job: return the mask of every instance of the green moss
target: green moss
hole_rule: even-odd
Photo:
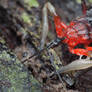
[[[81,4],[81,0],[76,0],[77,3]],[[92,0],[88,0],[87,2],[92,3]]]
[[[14,54],[14,53],[9,50],[8,49],[4,44],[0,43],[0,49],[1,47],[0,52],[0,83],[3,82],[2,85],[1,87],[0,85],[0,90],[2,90],[2,92],[36,92],[37,88],[38,90],[38,85],[40,86],[39,82],[30,74],[28,73],[28,69],[22,64],[21,63]],[[3,84],[4,82],[4,86]],[[39,91],[41,92],[41,90]]]
[[[4,44],[5,44],[5,40],[0,37],[0,42]]]
[[[56,53],[53,49],[49,49],[49,53],[51,53],[53,57],[53,64],[56,69],[56,70],[60,69],[60,65],[62,65],[62,61],[61,63],[60,59]]]
[[[23,13],[22,16],[22,18],[24,22],[30,24],[28,23],[32,23],[31,22],[29,15],[27,13]]]
[[[39,5],[39,4],[37,0],[25,0],[23,1],[31,7],[38,7]]]
[[[81,4],[81,0],[76,0],[77,3]]]
[[[89,0],[90,3],[92,3],[92,0]]]

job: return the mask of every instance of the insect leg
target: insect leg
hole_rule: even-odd
[[[85,0],[81,0],[82,12],[85,16],[87,10],[86,1]]]
[[[55,9],[53,5],[51,3],[48,2],[44,5],[42,13],[43,13],[42,17],[43,15],[43,20],[42,33],[41,44],[40,49],[43,49],[45,42],[48,32],[49,29],[48,24],[48,10],[49,10],[51,14],[55,16],[56,14]]]
[[[92,59],[91,61],[88,57],[87,59],[80,59],[76,60],[65,66],[61,67],[62,68],[57,71],[60,73],[64,73],[76,70],[88,69],[86,68],[92,67]]]
[[[58,64],[62,65],[62,63],[61,63],[59,58],[53,50],[54,49],[50,49],[49,51],[48,49],[48,55],[49,53],[51,63],[55,70],[55,72],[59,79],[62,84],[62,86],[65,92],[66,90],[66,88],[63,81],[61,76],[60,75],[57,70],[58,70],[59,67]]]
[[[60,38],[64,37],[64,34],[62,30],[67,28],[67,26],[61,21],[59,16],[56,14],[55,9],[53,5],[51,3],[47,2],[44,7],[42,13],[43,11],[43,24],[42,33],[41,44],[40,48],[43,49],[45,42],[48,32],[49,29],[48,24],[48,9],[49,11],[52,15],[53,17],[54,15],[54,20],[56,28],[57,37]]]

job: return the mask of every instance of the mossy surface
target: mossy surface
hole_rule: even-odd
[[[33,76],[29,73],[26,67],[22,64],[20,62],[14,54],[14,53],[9,50],[5,45],[5,43],[4,45],[0,39],[0,92],[39,92],[37,91],[41,92],[40,87],[40,85],[37,80],[35,80]]]

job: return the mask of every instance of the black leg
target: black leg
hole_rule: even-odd
[[[58,45],[60,44],[58,43],[60,43],[65,39],[63,38],[56,38],[56,39],[49,43],[45,48],[41,49],[37,52],[33,54],[33,55],[22,61],[22,63],[23,63],[29,59],[33,58],[34,56],[38,56],[41,52],[47,49],[49,49]]]
[[[57,46],[66,38],[57,38],[51,42],[47,45],[47,49]]]

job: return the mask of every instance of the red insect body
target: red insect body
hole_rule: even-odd
[[[44,14],[44,11],[43,13],[45,16],[46,13],[46,16],[44,18],[45,23],[43,27],[44,27],[43,30],[42,37],[43,39],[41,41],[41,49],[39,53],[44,50],[48,48],[48,49],[52,47],[57,46],[62,40],[62,42],[67,44],[70,52],[74,54],[79,55],[91,56],[92,52],[91,54],[92,50],[92,46],[89,45],[92,43],[92,9],[91,9],[87,11],[87,9],[86,5],[85,0],[81,0],[82,2],[82,8],[83,16],[79,18],[78,18],[75,20],[70,22],[70,25],[66,25],[65,23],[61,21],[59,16],[57,15],[53,6],[49,3],[47,3],[43,9],[45,12],[45,14]],[[46,48],[43,48],[45,39],[46,38],[46,34],[44,34],[48,31],[48,27],[46,32],[45,28],[49,26],[46,26],[47,23],[48,25],[46,18],[47,16],[46,12],[47,12],[46,8],[47,8],[51,11],[52,11],[53,16],[54,14],[54,21],[56,28],[57,38],[49,44],[48,44]],[[84,47],[82,48],[76,48],[79,44],[84,45]],[[30,58],[29,56],[29,59],[35,56],[36,55],[38,55],[38,53],[33,54]],[[23,61],[24,63],[27,59]],[[61,39],[58,39],[59,38]]]
[[[67,43],[68,46],[71,53],[79,55],[84,55],[88,56],[89,55],[89,51],[92,51],[92,47],[89,47],[89,44],[92,43],[92,28],[90,24],[89,24],[87,20],[85,20],[85,17],[80,17],[82,18],[75,20],[77,21],[72,21],[69,26],[65,25],[62,21],[61,22],[59,16],[54,16],[54,18],[56,29],[57,36],[60,38],[64,37],[66,38],[62,41],[65,43]],[[77,44],[84,44],[85,48],[76,48],[75,50],[75,46],[79,45]]]

